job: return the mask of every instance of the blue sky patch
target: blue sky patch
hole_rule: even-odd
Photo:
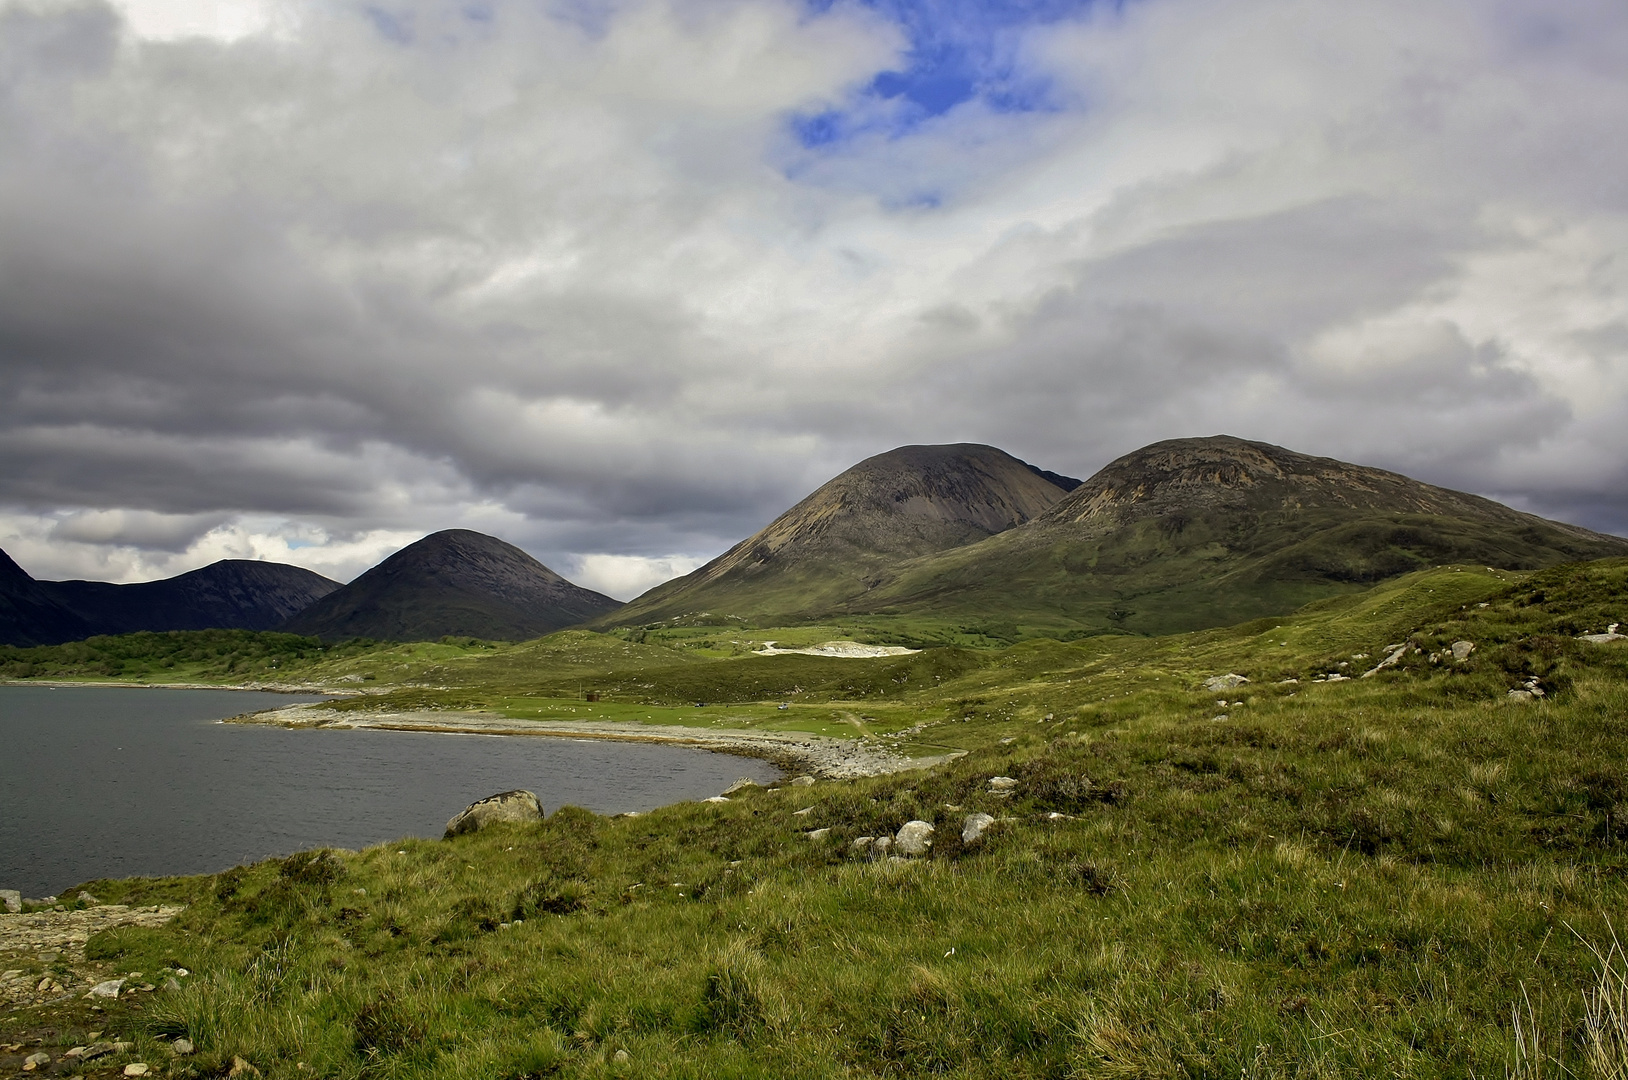
[[[908,43],[900,68],[880,72],[844,107],[792,118],[792,130],[806,149],[828,147],[858,135],[875,133],[880,125],[888,136],[905,136],[922,124],[976,98],[997,112],[1027,112],[1052,108],[1049,85],[1042,74],[1022,70],[1012,46],[1021,31],[1076,16],[1094,6],[1092,0],[861,0],[865,5],[901,27]],[[811,11],[829,10],[835,0],[807,0]],[[1120,0],[1094,0],[1118,5]]]

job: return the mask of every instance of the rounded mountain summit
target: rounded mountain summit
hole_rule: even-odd
[[[794,621],[836,610],[876,586],[889,569],[906,560],[974,544],[1035,518],[1062,500],[1081,481],[1034,467],[992,446],[964,444],[904,446],[867,459],[838,475],[756,533],[692,573],[648,591],[614,616],[615,623],[628,625],[705,612]]]
[[[281,630],[334,641],[360,637],[391,641],[433,640],[445,636],[469,636],[492,640],[524,640],[596,618],[622,606],[618,600],[571,583],[523,551],[494,537],[468,530],[455,529],[434,533],[399,551],[348,584],[322,598],[282,625]]]

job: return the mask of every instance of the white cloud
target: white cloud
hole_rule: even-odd
[[[533,2],[210,5],[191,0],[120,3],[0,3],[0,454],[0,498],[20,563],[129,578],[245,550],[350,575],[398,539],[449,526],[483,527],[618,594],[715,554],[857,458],[904,442],[980,440],[1079,476],[1153,439],[1226,431],[1412,472],[1613,527],[1628,527],[1628,278],[1619,255],[1628,239],[1628,11],[1616,3],[1150,0],[1029,31],[1014,51],[1026,75],[1053,84],[1053,110],[1011,114],[974,100],[914,127],[808,149],[791,136],[791,117],[841,104],[901,57],[902,34],[857,4],[814,15],[793,0],[623,0],[581,19]]]
[[[629,600],[664,582],[691,572],[707,560],[684,556],[653,557],[597,554],[580,556],[570,577],[575,583],[621,600]]]

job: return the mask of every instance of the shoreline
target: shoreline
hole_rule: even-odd
[[[0,679],[0,685],[45,687],[56,689],[85,688],[169,689],[178,690],[219,690],[223,691],[321,695],[325,697],[351,697],[366,696],[369,691],[303,684],[279,683],[220,684],[168,682],[160,683],[142,683],[126,681],[59,680],[31,679]]]
[[[803,772],[822,779],[852,779],[927,768],[963,755],[963,750],[918,759],[858,740],[797,733],[696,729],[673,725],[652,725],[606,721],[543,721],[514,719],[487,712],[412,710],[338,713],[305,705],[293,705],[229,718],[223,723],[272,725],[280,727],[408,731],[426,733],[585,738],[680,745],[766,760],[792,772]]]

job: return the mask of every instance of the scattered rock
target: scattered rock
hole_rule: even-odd
[[[1510,701],[1518,703],[1528,703],[1534,700],[1535,696],[1530,690],[1522,689],[1513,689],[1509,691],[1507,696]]]
[[[815,809],[812,805],[793,812],[793,816],[805,816],[809,814]]]
[[[989,790],[996,792],[1009,792],[1016,788],[1018,781],[1014,778],[1006,776],[993,776],[988,781]]]
[[[448,822],[445,833],[447,839],[476,831],[488,825],[500,822],[539,823],[544,820],[544,814],[536,794],[526,790],[513,790],[488,797],[471,804]]]
[[[20,913],[22,909],[22,897],[19,890],[0,890],[0,901],[8,913]]]
[[[707,798],[701,801],[714,804],[727,803],[731,801],[731,800],[725,796],[720,795],[716,795]]]
[[[146,1063],[140,1062],[134,1062],[126,1065],[123,1070],[123,1076],[136,1077],[145,1076],[149,1073],[150,1069]]]
[[[811,786],[816,782],[813,776],[807,775],[802,775],[793,779],[788,783],[792,786]]]
[[[166,978],[163,984],[163,988],[167,991],[179,991],[182,987],[177,979],[172,976]]]
[[[969,844],[978,841],[995,821],[994,817],[986,813],[973,813],[966,817],[963,824],[962,837],[963,842]]]
[[[895,836],[895,845],[902,854],[909,856],[920,856],[926,854],[932,843],[931,837],[936,828],[930,823],[920,820],[914,820],[903,824]]]
[[[756,788],[760,786],[757,782],[747,778],[742,778],[737,780],[721,793],[726,796],[751,788]]]
[[[1249,678],[1233,673],[1211,677],[1203,683],[1204,689],[1212,693],[1230,689],[1249,682]]]
[[[612,1056],[613,1061],[619,1063],[625,1063],[630,1061],[630,1056],[625,1049],[618,1049]]]
[[[875,857],[880,858],[886,856],[890,852],[894,845],[893,837],[883,836],[876,839],[870,847],[871,852]]]
[[[1009,737],[1004,737],[998,741],[1003,745],[1008,745],[1016,741],[1015,737]]]
[[[856,838],[852,843],[851,847],[855,852],[861,854],[868,853],[876,838],[871,836],[864,836]]]
[[[23,1067],[25,1071],[34,1071],[42,1066],[50,1063],[52,1059],[49,1054],[42,1052],[38,1052],[25,1058]]]
[[[1408,647],[1406,643],[1386,646],[1387,655],[1371,669],[1363,673],[1362,678],[1371,677],[1380,671],[1398,664],[1406,653]]]
[[[99,906],[102,902],[87,891],[81,891],[75,899],[90,907]]]
[[[130,1048],[131,1044],[110,1042],[94,1042],[88,1046],[69,1051],[70,1055],[77,1056],[80,1060],[89,1061]]]
[[[1474,643],[1466,640],[1461,640],[1453,643],[1450,647],[1451,654],[1455,662],[1465,662],[1476,647]]]
[[[234,1056],[231,1068],[227,1075],[231,1078],[249,1075],[256,1076],[260,1075],[259,1070],[241,1056]]]
[[[1223,712],[1212,717],[1212,721],[1227,721],[1230,717],[1228,713]]]
[[[173,1055],[180,1056],[190,1055],[195,1051],[195,1047],[193,1043],[186,1038],[182,1037],[174,1040],[170,1045],[170,1051]]]
[[[91,997],[118,998],[126,980],[121,978],[101,982],[92,987],[86,996]]]
[[[830,834],[831,830],[828,826],[810,831],[805,834],[811,841],[821,842]]]
[[[1586,634],[1580,636],[1580,640],[1601,644],[1619,640],[1628,640],[1628,635],[1618,634],[1619,623],[1612,623],[1607,628],[1606,632],[1602,634]]]

